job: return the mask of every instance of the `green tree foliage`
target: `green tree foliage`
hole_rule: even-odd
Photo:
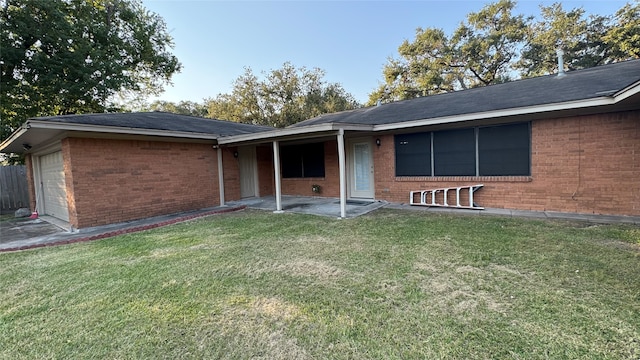
[[[616,13],[615,18],[615,26],[611,27],[604,37],[604,41],[611,45],[613,51],[618,58],[640,58],[640,1],[636,1],[635,5],[627,4]]]
[[[525,37],[526,21],[522,15],[514,16],[512,12],[516,2],[509,0],[501,0],[496,3],[488,5],[479,12],[468,14],[466,22],[461,23],[452,36],[447,36],[443,30],[433,28],[417,29],[415,41],[411,42],[405,40],[399,48],[400,59],[390,59],[383,71],[385,82],[370,95],[370,104],[380,99],[386,101],[399,100],[475,87],[509,80],[510,63],[517,54],[517,47]]]
[[[173,44],[162,18],[146,10],[138,0],[0,0],[1,11],[0,48],[2,52],[0,94],[2,125],[0,129],[0,139],[5,139],[29,117],[90,112],[102,112],[111,110],[111,99],[117,94],[132,93],[149,95],[158,93],[180,67],[178,60],[169,51]]]
[[[593,67],[609,60],[609,49],[602,40],[602,36],[606,31],[608,19],[602,16],[592,16],[585,19],[583,8],[577,8],[566,12],[560,3],[556,3],[550,6],[541,6],[541,20],[530,25],[528,33],[527,42],[522,53],[522,57],[517,66],[525,77],[542,75],[558,71],[556,49],[563,49],[565,70],[572,70],[589,67]]]
[[[206,106],[202,104],[191,101],[181,101],[177,103],[172,102],[168,101],[158,100],[153,102],[144,109],[142,110],[149,111],[157,111],[173,113],[177,114],[195,116],[204,117],[207,115],[208,111]]]
[[[323,78],[325,74],[322,70],[317,68],[310,70],[304,67],[298,68],[287,62],[280,69],[276,69],[264,74],[264,79],[259,79],[250,68],[246,68],[244,73],[235,80],[231,94],[221,94],[207,101],[208,113],[209,117],[239,122],[283,127],[326,113],[335,112],[352,109],[359,106],[351,94],[347,93],[339,84],[326,82]]]
[[[635,5],[627,4],[613,16],[586,16],[582,7],[565,11],[560,3],[540,7],[540,19],[513,14],[516,2],[511,0],[502,0],[486,6],[478,12],[469,14],[466,20],[449,36],[443,30],[434,28],[418,29],[414,41],[403,41],[398,50],[400,57],[389,59],[383,70],[384,82],[369,95],[369,106],[378,101],[393,101],[493,84],[510,80],[516,76],[529,77],[557,72],[557,48],[564,51],[565,70],[574,70],[627,59],[640,57],[640,3],[636,0]]]

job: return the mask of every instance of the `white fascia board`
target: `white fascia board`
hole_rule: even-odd
[[[640,81],[638,81],[617,92],[613,95],[614,100],[617,102],[621,101],[629,97],[637,94],[640,93]]]
[[[338,131],[338,129],[361,131],[371,131],[374,127],[370,125],[344,124],[335,123],[326,123],[300,127],[294,127],[256,133],[230,136],[218,138],[218,143],[222,145],[234,143],[264,140],[273,141],[285,137],[325,132]]]
[[[26,126],[22,126],[22,127],[11,134],[9,138],[8,138],[0,144],[0,152],[1,152],[13,142],[20,138],[21,136],[25,134],[27,130]]]
[[[26,124],[27,128],[51,129],[58,130],[107,133],[155,136],[170,137],[214,140],[218,139],[218,135],[205,133],[196,133],[175,131],[165,130],[147,129],[123,127],[115,127],[98,125],[78,124],[62,123],[48,122],[33,120],[29,120]]]
[[[423,126],[435,125],[467,121],[506,117],[521,115],[568,110],[580,108],[602,106],[615,104],[618,101],[612,97],[601,97],[593,99],[541,105],[484,112],[463,114],[429,119],[425,119],[386,124],[376,125],[373,128],[374,131],[383,131]]]

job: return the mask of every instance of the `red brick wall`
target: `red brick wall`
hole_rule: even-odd
[[[223,156],[223,166],[224,188],[224,193],[225,201],[240,200],[240,183],[239,176],[240,172],[238,159],[233,155],[237,151],[237,147],[231,147],[227,148],[222,148]]]
[[[68,196],[76,202],[69,205],[71,226],[78,228],[89,227],[214,206],[219,204],[217,165],[217,156],[210,144],[200,144],[123,140],[68,138],[62,141],[62,145]],[[232,172],[225,169],[225,177]]]
[[[476,192],[475,201],[481,206],[495,208],[599,214],[628,215],[640,216],[640,111],[532,121],[532,172],[530,177],[423,177],[395,178],[394,142],[392,135],[380,136],[383,145],[374,151],[376,194],[376,199],[405,203],[409,201],[409,191],[445,187],[477,184],[484,183],[484,188]]]
[[[325,168],[325,178],[296,178],[282,179],[282,195],[312,196],[339,197],[339,169],[338,158],[337,141],[326,141],[324,146]],[[320,185],[322,190],[320,194],[314,193],[311,186],[315,184]]]
[[[275,194],[275,181],[273,163],[273,150],[272,146],[258,146],[256,149],[256,155],[258,170],[259,196],[267,196]]]

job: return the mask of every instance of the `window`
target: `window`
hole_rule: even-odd
[[[476,175],[475,159],[475,131],[472,127],[467,129],[453,130],[435,132],[433,140],[434,164],[434,170],[435,176],[472,176]]]
[[[431,133],[425,132],[426,133],[403,134],[395,136],[396,168],[396,176],[431,176]]]
[[[281,146],[280,153],[282,173],[282,178],[296,178],[319,177],[325,177],[324,150],[324,143],[314,143],[310,144]]]
[[[396,166],[396,176],[530,176],[530,158],[531,148],[530,123],[514,124],[417,133],[396,135],[395,140]]]
[[[506,125],[480,128],[478,138],[479,164],[479,175],[504,176],[530,175],[530,142],[529,123],[523,124]]]

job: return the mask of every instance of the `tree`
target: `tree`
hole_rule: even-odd
[[[615,25],[611,27],[603,38],[610,46],[615,57],[620,59],[635,58],[640,58],[640,1],[636,1],[636,5],[627,4],[622,8],[616,12],[615,19]]]
[[[369,105],[381,101],[393,101],[493,84],[510,80],[519,75],[524,78],[557,72],[557,48],[564,51],[565,70],[574,70],[627,59],[640,57],[640,2],[636,1],[635,5],[627,4],[616,13],[615,17],[595,15],[585,18],[585,11],[580,7],[565,12],[560,3],[540,7],[542,16],[537,22],[532,18],[512,14],[516,2],[509,0],[502,0],[486,6],[478,12],[469,14],[464,22],[449,37],[443,30],[431,28],[417,30],[415,39],[411,42],[405,40],[399,48],[400,59],[390,58],[383,71],[384,82],[369,95]]]
[[[181,101],[177,103],[171,102],[169,101],[157,100],[153,102],[144,110],[149,111],[157,111],[168,112],[177,114],[194,116],[205,117],[208,112],[206,106],[202,104],[190,101]]]
[[[29,117],[105,111],[113,110],[111,99],[117,94],[157,94],[180,67],[178,60],[169,51],[173,44],[162,18],[146,10],[138,0],[1,0],[1,14],[0,47],[2,51],[0,90],[0,97],[2,124],[0,131],[0,139],[5,139]]]
[[[576,8],[566,12],[560,3],[555,3],[550,6],[540,6],[542,19],[538,22],[531,25],[528,32],[526,44],[523,50],[521,59],[516,66],[521,72],[524,77],[536,76],[558,72],[556,50],[563,49],[565,70],[573,70],[594,66],[611,61],[609,48],[603,40],[602,35],[607,32],[609,18],[602,16],[592,16],[588,18],[583,17],[585,12],[582,8]]]
[[[452,36],[447,36],[443,30],[433,28],[417,29],[414,42],[404,41],[398,50],[402,59],[390,59],[383,71],[385,82],[369,96],[369,105],[381,100],[387,101],[405,99],[503,82],[509,80],[511,61],[518,55],[518,46],[524,38],[527,24],[525,18],[521,15],[513,16],[512,12],[516,2],[509,0],[501,0],[496,3],[488,5],[480,11],[467,15],[467,22],[460,25]]]
[[[323,80],[325,73],[320,69],[309,70],[304,67],[298,68],[287,62],[280,69],[276,69],[264,74],[264,79],[260,80],[255,76],[250,68],[245,68],[245,73],[236,79],[231,94],[220,94],[214,98],[207,101],[209,117],[246,123],[283,127],[326,113],[353,109],[359,106],[351,94],[347,93],[339,84],[327,82]]]

